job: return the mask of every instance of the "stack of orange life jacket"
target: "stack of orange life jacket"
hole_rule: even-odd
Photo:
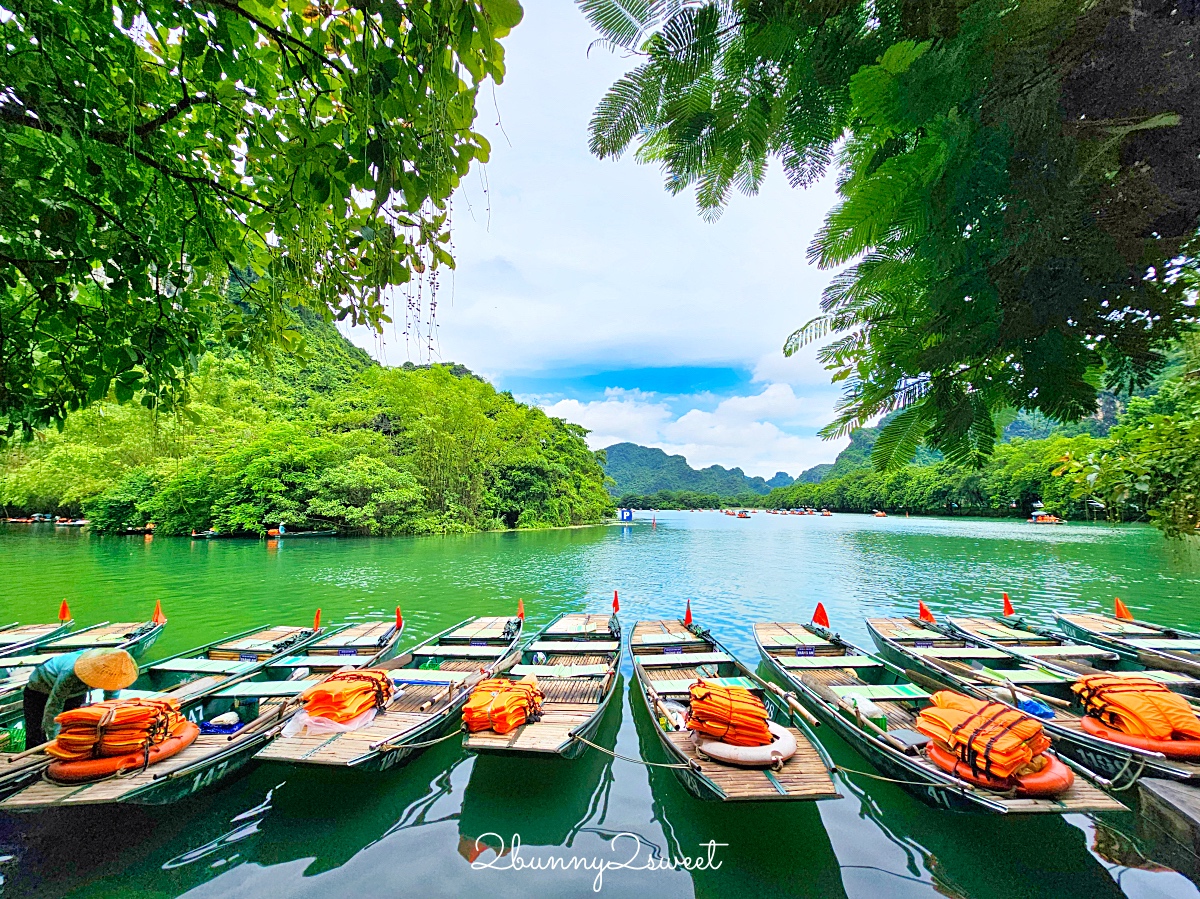
[[[998,780],[1005,780],[1041,770],[1049,761],[1041,754],[1050,748],[1051,743],[1038,720],[1000,703],[977,700],[951,691],[939,691],[931,697],[932,705],[920,711],[915,727],[968,766],[973,773],[987,775]]]
[[[772,743],[774,739],[767,726],[768,714],[764,704],[748,690],[738,687],[723,687],[700,680],[690,686],[690,709],[686,724],[688,729],[711,736],[724,743],[736,746],[763,746]]]
[[[463,716],[469,731],[474,732],[490,729],[499,734],[505,734],[530,721],[536,721],[540,716],[543,694],[537,687],[536,678],[531,677],[518,681],[502,678],[488,679],[480,682],[474,689],[464,707]]]
[[[391,699],[394,688],[386,672],[372,669],[336,673],[304,691],[300,696],[305,703],[304,711],[312,718],[320,717],[339,723],[345,723],[356,718],[372,708],[382,710]]]
[[[1088,714],[1097,718],[1105,725],[1126,734],[1158,740],[1192,740],[1200,738],[1200,721],[1185,698],[1171,691],[1163,684],[1146,677],[1136,676],[1091,675],[1081,679],[1071,687],[1083,703]]]
[[[105,757],[118,757],[141,751],[182,733],[189,723],[180,715],[180,702],[176,699],[135,698],[110,700],[63,712],[55,718],[61,729],[56,739],[45,749],[48,754],[62,760],[73,761]]]

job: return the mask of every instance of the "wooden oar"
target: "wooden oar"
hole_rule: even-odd
[[[50,740],[41,744],[10,756],[6,760],[9,764],[44,751],[55,740]]]

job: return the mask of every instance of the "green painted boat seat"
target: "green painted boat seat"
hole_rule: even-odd
[[[703,653],[683,653],[637,656],[636,661],[645,667],[680,666],[692,667],[703,664],[711,664],[734,661],[732,657],[722,652],[707,652]]]
[[[310,687],[320,683],[320,679],[308,679],[291,681],[263,681],[238,683],[219,691],[218,696],[228,698],[260,698],[289,697],[298,695]]]
[[[563,635],[597,633],[609,633],[609,626],[606,624],[561,623],[545,630],[545,633],[549,635]]]
[[[1069,645],[1031,646],[1025,646],[1016,648],[1021,654],[1041,658],[1061,658],[1068,657],[1091,658],[1116,658],[1117,654],[1103,648],[1083,645]]]
[[[1200,650],[1200,639],[1174,638],[1128,638],[1129,643],[1140,648],[1159,650],[1195,651]]]
[[[337,634],[319,641],[314,648],[330,648],[332,649],[355,646],[360,644],[364,646],[375,646],[375,641],[366,638],[361,634]]]
[[[389,670],[389,677],[393,682],[403,684],[438,684],[461,683],[467,680],[471,676],[472,672],[448,670],[429,670],[406,668]]]
[[[649,633],[635,636],[632,642],[647,645],[658,645],[691,644],[706,643],[703,639],[690,634],[674,633]]]
[[[467,639],[499,639],[503,637],[504,625],[489,621],[489,623],[475,622],[465,625],[445,637],[448,639],[462,640]]]
[[[887,635],[897,640],[944,640],[948,639],[945,635],[924,628],[916,627],[897,626]]]
[[[593,677],[602,676],[608,672],[609,666],[602,664],[576,665],[551,665],[519,664],[510,668],[510,674],[516,677],[531,675],[542,678]]]
[[[275,641],[256,639],[252,637],[218,645],[210,648],[208,652],[273,652],[275,645]]]
[[[330,654],[328,655],[307,655],[291,656],[271,664],[271,668],[288,668],[317,667],[322,668],[363,667],[370,658],[366,656],[341,656]]]
[[[51,648],[62,651],[68,651],[79,649],[115,647],[125,643],[128,637],[124,635],[115,635],[110,632],[94,635],[85,632],[73,637],[68,637],[46,643],[42,648]],[[131,632],[138,626],[134,625],[129,628]]]
[[[153,691],[129,689],[124,689],[120,691],[119,698],[124,699],[134,698],[153,699],[162,698],[170,696],[171,694],[158,691]]]
[[[431,645],[417,648],[413,650],[413,656],[422,656],[454,658],[471,658],[494,659],[503,655],[509,650],[507,645],[486,646],[452,645]]]
[[[783,656],[774,659],[785,668],[796,669],[866,668],[871,667],[881,667],[882,663],[872,658],[865,656],[819,656],[797,657]]]
[[[922,647],[912,649],[913,654],[923,657],[938,659],[1002,659],[1010,656],[1001,650],[986,647]]]
[[[652,681],[651,686],[658,694],[685,694],[689,693],[691,685],[695,683],[695,679],[675,679],[671,680]],[[757,684],[748,677],[740,676],[730,677],[704,678],[707,683],[727,687],[740,687],[751,690],[757,689]]]
[[[841,699],[860,699],[876,701],[890,701],[921,700],[930,697],[927,692],[912,684],[875,685],[871,684],[844,686],[833,686],[829,688]]]
[[[1180,684],[1195,683],[1196,679],[1188,675],[1179,672],[1175,672],[1154,670],[1146,670],[1141,672],[1137,672],[1137,676],[1142,676],[1159,682]]]
[[[801,646],[825,646],[832,645],[826,640],[807,631],[796,631],[785,634],[765,636],[764,644],[770,646],[792,647]]]
[[[1065,620],[1096,633],[1111,636],[1130,636],[1135,635],[1154,636],[1158,633],[1154,629],[1104,616],[1087,614],[1060,615]]]
[[[0,669],[27,667],[31,668],[41,664],[54,656],[54,654],[32,654],[6,657],[0,658]]]
[[[1044,669],[1016,669],[997,671],[985,667],[984,672],[996,678],[1006,679],[1014,684],[1023,684],[1027,685],[1040,684],[1052,684],[1064,682],[1066,678]]]
[[[618,641],[587,640],[573,641],[553,641],[537,640],[528,649],[532,651],[557,652],[581,652],[586,653],[615,652],[621,647]]]
[[[236,674],[252,669],[257,663],[226,660],[216,660],[201,658],[174,658],[155,663],[150,666],[153,671],[216,674]]]

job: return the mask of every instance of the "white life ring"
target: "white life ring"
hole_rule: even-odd
[[[768,721],[767,726],[774,739],[770,744],[755,747],[737,746],[721,742],[695,731],[692,732],[692,738],[698,752],[712,760],[735,766],[756,768],[779,767],[797,752],[797,743],[790,731],[772,721]]]

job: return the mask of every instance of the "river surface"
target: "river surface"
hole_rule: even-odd
[[[303,771],[267,764],[172,807],[84,810],[0,819],[0,896],[300,897],[508,896],[676,896],[967,897],[1181,897],[1198,895],[1190,880],[1145,858],[1134,814],[1000,819],[935,811],[892,785],[855,774],[838,778],[843,800],[761,806],[705,804],[688,796],[670,772],[621,761],[592,750],[575,762],[475,759],[451,741],[432,748],[405,767],[380,775]],[[868,645],[864,617],[914,610],[920,598],[936,613],[998,610],[1005,590],[1019,610],[1048,619],[1052,609],[1109,610],[1116,594],[1140,617],[1190,628],[1200,627],[1200,568],[1195,551],[1174,548],[1149,527],[1040,526],[1011,521],[754,515],[748,522],[714,513],[639,513],[634,525],[440,538],[311,540],[286,543],[97,537],[45,527],[0,526],[0,620],[52,621],[64,596],[80,626],[100,620],[145,620],[160,598],[170,623],[150,654],[159,657],[264,623],[308,623],[319,606],[325,623],[390,616],[403,606],[407,646],[470,615],[510,613],[524,599],[528,634],[562,611],[607,611],[616,588],[626,632],[639,617],[679,617],[690,598],[694,617],[746,661],[757,664],[750,624],[764,620],[807,621],[817,600],[825,602],[834,627]],[[663,761],[648,715],[632,701],[627,657],[620,701],[611,705],[597,740],[622,755]],[[821,736],[837,763],[857,770],[869,766],[827,730]],[[706,859],[712,842],[712,869],[690,871],[667,865],[669,859]],[[545,869],[555,857],[592,868]]]

